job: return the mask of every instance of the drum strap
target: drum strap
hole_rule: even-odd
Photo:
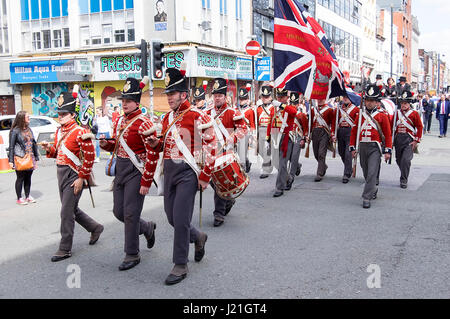
[[[225,140],[228,139],[229,135],[228,131],[226,129],[220,119],[220,116],[226,111],[226,107],[218,116],[216,113],[214,107],[211,111],[211,114],[214,120],[213,125],[216,135],[219,140],[219,141],[223,146],[225,144]]]
[[[178,131],[176,127],[176,125],[172,125],[169,131],[170,132],[172,137],[173,137],[178,149],[183,155],[185,159],[187,164],[191,167],[196,174],[198,176],[201,170],[200,169],[196,163],[195,159],[190,151],[186,145],[182,140]],[[172,111],[169,115],[169,122],[172,123],[173,121],[173,113]]]

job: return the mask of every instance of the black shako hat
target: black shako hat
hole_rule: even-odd
[[[407,81],[405,76],[400,76],[399,81],[400,82],[406,82]]]
[[[412,102],[414,98],[413,99],[414,94],[411,92],[407,90],[405,90],[398,99],[399,102],[406,102],[410,103]]]
[[[73,95],[73,93],[67,92],[62,92],[59,96],[57,102],[58,106],[57,111],[59,113],[67,113],[65,112],[75,113],[76,111],[76,104],[77,100],[76,99]]]
[[[366,87],[365,94],[366,94],[365,98],[367,99],[378,100],[381,96],[381,92],[378,86],[374,85],[369,85]]]
[[[239,99],[244,100],[248,99],[249,97],[249,96],[248,92],[246,88],[242,88],[242,86],[239,90]]]
[[[205,100],[205,89],[204,91],[203,87],[197,87],[199,88],[195,88],[194,92],[193,97],[195,100]]]
[[[271,96],[272,94],[273,88],[270,86],[262,86],[261,91],[261,95],[265,97]]]
[[[291,104],[298,104],[299,102],[299,98],[300,96],[298,92],[292,92],[290,93],[290,97],[289,99]]]
[[[136,79],[131,77],[126,79],[125,83],[123,88],[121,97],[118,98],[121,99],[125,99],[135,101],[136,103],[140,103],[141,96],[142,94],[142,90],[140,82]]]
[[[277,97],[281,97],[289,95],[288,94],[288,90],[287,90],[284,88],[276,88],[276,93]]]
[[[165,85],[166,87],[164,93],[168,93],[177,91],[180,92],[188,92],[188,82],[186,77],[185,76],[185,72],[183,72],[175,68],[169,68],[166,70],[165,81]]]
[[[376,76],[376,80],[381,80],[382,79],[382,75],[381,74],[377,74]]]
[[[223,78],[218,78],[214,79],[213,89],[211,93],[214,94],[222,94],[226,95],[227,93],[227,80]]]

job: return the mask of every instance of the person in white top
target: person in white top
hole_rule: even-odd
[[[100,106],[96,110],[96,114],[95,123],[97,126],[97,130],[96,137],[97,139],[102,138],[111,138],[111,121],[109,117],[105,114],[104,115],[103,110]],[[100,148],[98,140],[96,142],[96,157],[95,162],[99,162],[100,160]]]

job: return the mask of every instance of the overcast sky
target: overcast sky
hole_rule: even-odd
[[[412,14],[418,17],[420,34],[419,43],[419,48],[423,48],[427,51],[435,51],[441,54],[441,58],[443,61],[450,61],[450,0],[412,0]],[[443,53],[446,57],[442,57]]]

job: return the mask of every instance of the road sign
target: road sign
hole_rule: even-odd
[[[246,50],[247,54],[253,56],[257,55],[260,51],[261,47],[259,43],[257,41],[253,40],[251,41],[249,41],[246,46]]]
[[[271,57],[263,57],[256,60],[256,74],[255,76],[257,81],[270,81],[271,79]]]

